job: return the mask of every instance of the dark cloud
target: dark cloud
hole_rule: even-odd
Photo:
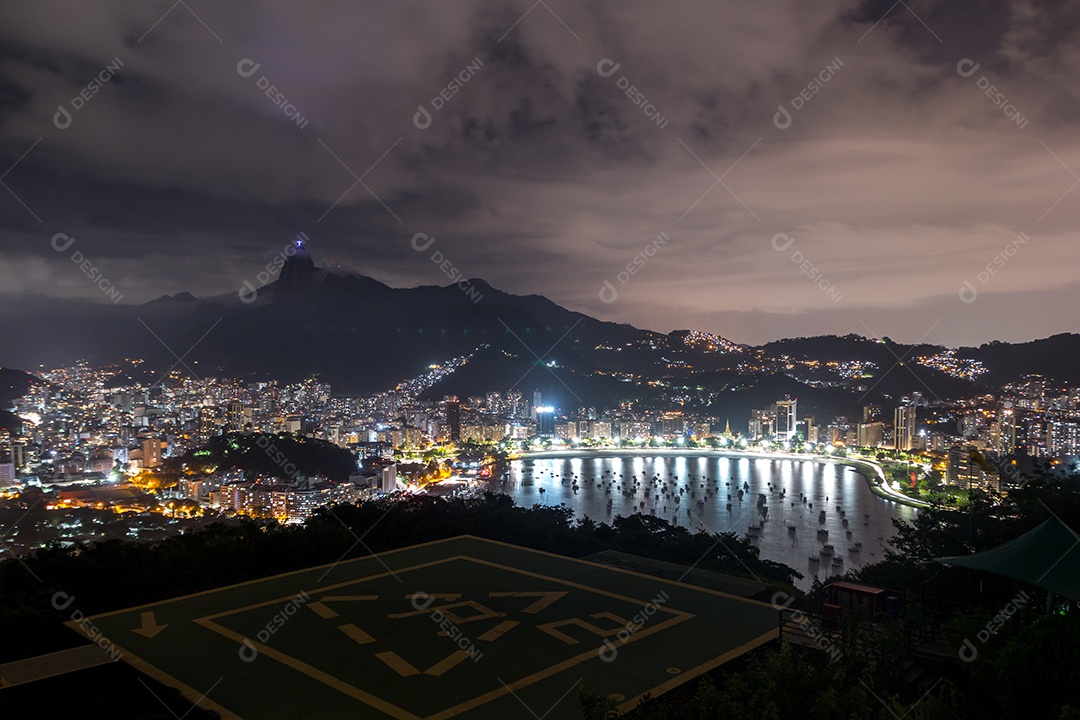
[[[663,330],[689,325],[753,343],[787,335],[876,331],[897,338],[959,344],[998,338],[1015,340],[1075,329],[1068,314],[1050,315],[1080,298],[1071,270],[1077,258],[1080,144],[1073,129],[1080,104],[1080,11],[1068,4],[1027,0],[969,5],[932,0],[800,3],[593,3],[463,0],[441,3],[325,0],[311,7],[282,2],[93,3],[47,0],[0,7],[0,175],[0,283],[5,291],[95,298],[96,289],[49,245],[54,232],[70,233],[132,303],[186,290],[205,296],[229,291],[273,257],[298,232],[307,232],[314,255],[393,284],[444,283],[439,270],[409,247],[413,233],[428,232],[460,271],[513,293],[540,293],[583,313]],[[662,232],[668,238],[606,305],[597,294]],[[982,284],[978,278],[1020,233],[1028,237]],[[964,304],[957,294],[965,282],[979,283],[978,301]],[[87,87],[118,59],[123,65],[96,89]],[[69,109],[70,127],[53,124],[59,106]],[[795,240],[783,253],[775,249],[778,232]],[[425,129],[413,122],[420,106],[431,116]],[[791,118],[787,128],[773,122],[781,107]]]

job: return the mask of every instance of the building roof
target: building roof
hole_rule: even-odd
[[[1000,575],[1024,582],[1074,600],[1080,599],[1080,536],[1056,516],[1053,515],[1042,524],[1017,538],[991,549],[965,556],[935,558],[936,562],[950,565],[975,569]]]

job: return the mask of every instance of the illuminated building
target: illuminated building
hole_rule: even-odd
[[[861,447],[874,448],[881,446],[883,441],[884,423],[878,421],[873,422],[866,422],[858,424],[858,445]]]
[[[775,402],[775,414],[776,426],[775,433],[777,437],[790,440],[795,436],[797,420],[797,399],[785,395],[785,399]]]
[[[913,440],[915,432],[915,415],[916,409],[914,405],[901,405],[894,410],[893,445],[896,450],[910,451],[913,447]]]
[[[536,435],[543,437],[555,437],[555,409],[551,406],[539,406],[534,408],[536,419]]]

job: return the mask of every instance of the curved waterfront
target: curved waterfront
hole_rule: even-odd
[[[543,453],[512,461],[506,481],[493,484],[521,505],[566,505],[577,514],[605,522],[637,512],[661,517],[690,529],[751,535],[763,558],[787,564],[805,575],[798,585],[808,589],[815,575],[824,578],[881,559],[885,543],[896,533],[891,519],[912,519],[917,510],[874,494],[864,477],[849,466],[819,458],[772,457],[687,451],[618,451]],[[838,566],[825,554],[816,563],[808,557],[829,543],[843,560]]]

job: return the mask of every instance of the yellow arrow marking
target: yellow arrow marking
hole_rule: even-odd
[[[141,612],[141,627],[132,630],[134,632],[148,638],[152,638],[169,626],[167,624],[157,625],[154,611]]]

